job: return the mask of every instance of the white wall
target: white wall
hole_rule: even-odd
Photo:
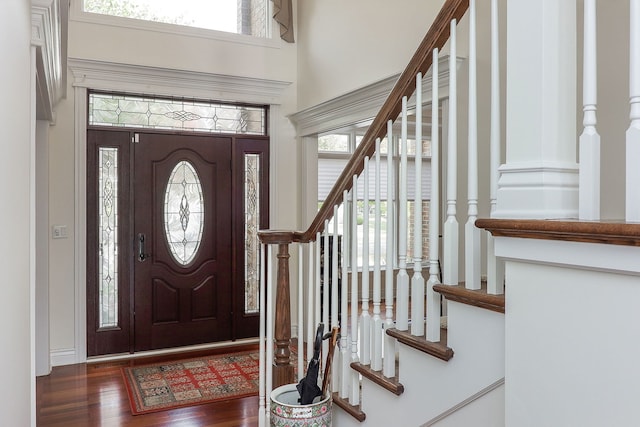
[[[640,370],[637,362],[640,355],[637,326],[640,321],[637,305],[640,300],[640,270],[637,263],[640,250],[635,247],[602,244],[499,238],[496,247],[497,255],[508,257],[506,273],[510,280],[506,294],[506,423],[510,426],[634,426],[640,424],[640,410],[635,402],[640,391]]]
[[[0,300],[0,324],[4,325],[1,335],[3,349],[0,359],[4,368],[3,379],[9,385],[0,389],[0,411],[3,425],[31,426],[30,393],[35,380],[32,376],[31,361],[30,272],[30,161],[31,129],[35,122],[31,123],[31,91],[30,86],[31,64],[30,48],[31,32],[31,5],[29,0],[10,0],[3,2],[0,24],[2,35],[0,39],[0,50],[5,61],[0,70],[0,90],[7,101],[0,106],[0,126],[3,132],[0,142],[2,153],[0,157],[0,197],[2,204],[0,211],[0,223],[4,224],[0,248],[0,269],[2,273],[3,294]]]
[[[69,25],[69,57],[153,67],[292,82],[282,95],[281,116],[275,118],[277,125],[271,132],[277,136],[271,141],[273,174],[272,190],[272,227],[295,229],[298,211],[289,207],[297,205],[297,150],[292,128],[285,116],[296,111],[297,45],[291,45],[277,39],[268,46],[231,42],[204,37],[172,34],[77,21],[72,15]],[[50,240],[50,289],[51,347],[54,360],[75,361],[82,352],[76,341],[76,329],[85,319],[76,319],[74,312],[75,286],[85,286],[74,283],[76,270],[82,266],[75,265],[74,254],[77,249],[74,243],[74,207],[78,198],[75,188],[74,109],[73,78],[70,73],[68,98],[58,105],[56,125],[51,128],[50,141],[50,224],[68,225],[69,239]],[[150,84],[140,90],[153,95],[154,86]]]

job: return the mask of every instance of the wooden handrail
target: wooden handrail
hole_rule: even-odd
[[[375,150],[375,142],[377,138],[383,138],[386,134],[388,121],[397,119],[401,111],[402,100],[404,96],[410,97],[415,90],[416,83],[415,78],[418,73],[426,74],[432,64],[432,51],[436,48],[441,49],[449,38],[451,20],[456,19],[458,23],[470,5],[468,0],[447,0],[436,17],[428,32],[405,69],[398,79],[392,90],[347,164],[308,229],[303,233],[296,235],[300,242],[308,242],[314,240],[317,232],[322,231],[325,220],[330,219],[333,214],[333,207],[339,204],[344,191],[352,188],[352,177],[362,172],[365,157],[373,155]]]

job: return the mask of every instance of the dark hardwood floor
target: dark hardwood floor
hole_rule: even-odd
[[[239,399],[141,415],[132,416],[120,368],[124,366],[131,366],[203,355],[257,349],[257,345],[234,347],[230,349],[219,349],[203,352],[112,362],[54,367],[50,375],[37,378],[37,426],[71,427],[98,426],[158,426],[199,427],[210,426],[223,427],[258,426],[258,396]]]

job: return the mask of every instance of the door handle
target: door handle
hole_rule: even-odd
[[[151,257],[151,254],[147,253],[145,253],[145,234],[143,233],[139,233],[138,236],[138,261],[140,262],[144,262],[147,258]]]

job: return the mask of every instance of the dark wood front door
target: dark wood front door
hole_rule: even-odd
[[[227,340],[231,338],[232,211],[231,206],[231,138],[220,137],[149,134],[139,134],[139,142],[134,144],[134,234],[136,249],[136,260],[134,264],[134,291],[135,351],[172,347]]]
[[[258,336],[257,277],[257,229],[268,229],[269,137],[223,136],[89,129],[87,143],[87,355],[92,356],[185,346]]]

